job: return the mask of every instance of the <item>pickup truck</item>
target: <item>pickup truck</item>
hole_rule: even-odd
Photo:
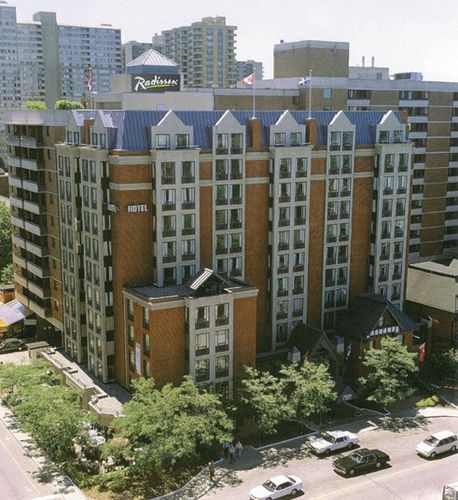
[[[328,455],[332,452],[340,449],[351,448],[355,446],[359,443],[359,438],[357,435],[350,432],[336,430],[338,431],[333,431],[325,432],[319,436],[310,438],[308,444],[311,450],[318,455]]]
[[[390,457],[385,453],[376,449],[371,449],[363,448],[355,451],[344,457],[338,458],[333,462],[333,467],[334,471],[340,474],[353,476],[358,472],[365,472],[372,469],[379,469],[389,461]]]

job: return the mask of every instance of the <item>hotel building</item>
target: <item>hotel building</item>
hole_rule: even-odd
[[[240,376],[243,364],[254,364],[256,353],[283,350],[294,326],[302,323],[332,333],[353,296],[365,292],[377,292],[401,308],[404,300],[408,242],[413,148],[403,116],[395,112],[315,112],[259,111],[254,119],[248,111],[96,111],[13,113],[7,123],[8,132],[15,279],[18,299],[61,332],[65,351],[104,381],[116,380],[125,386],[138,375],[153,376],[160,385],[189,373],[197,382],[231,394],[233,381]]]

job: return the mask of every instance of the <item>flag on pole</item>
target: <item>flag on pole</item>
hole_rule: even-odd
[[[425,355],[426,351],[425,347],[426,347],[425,343],[422,343],[419,347],[418,356],[419,354],[419,362],[422,363],[425,361]]]
[[[301,77],[299,81],[298,82],[298,86],[302,86],[303,87],[310,85],[311,80],[310,77]]]
[[[92,68],[89,66],[87,73],[86,78],[87,87],[89,91],[92,91],[93,87],[93,75]]]
[[[253,73],[249,75],[241,80],[241,83],[245,85],[252,85],[254,84],[256,79],[255,77],[255,73]]]

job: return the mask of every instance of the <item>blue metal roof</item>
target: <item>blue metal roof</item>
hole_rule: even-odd
[[[99,112],[107,116],[103,119],[104,123],[110,124],[118,132],[109,134],[111,148],[123,150],[151,150],[151,127],[156,126],[168,111],[103,110]],[[194,127],[194,145],[204,149],[212,149],[212,133],[213,127],[223,115],[224,111],[176,111],[175,113],[185,125],[190,125]],[[374,144],[376,127],[386,113],[385,111],[344,112],[350,122],[355,125],[355,145],[365,145]],[[327,128],[329,124],[336,115],[336,111],[312,111],[311,117],[317,121],[317,146],[325,146],[327,141]],[[284,111],[256,111],[256,118],[261,120],[263,128],[262,141],[262,147],[269,147],[269,127],[277,122]],[[244,110],[233,110],[232,114],[241,125],[246,125],[252,117],[252,111]],[[89,110],[74,111],[76,122],[82,126],[85,119],[94,118],[97,111]],[[304,124],[309,112],[303,111],[291,111],[292,115],[298,124]],[[400,113],[395,113],[399,119]]]

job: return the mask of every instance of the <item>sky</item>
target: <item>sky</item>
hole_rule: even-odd
[[[120,0],[7,0],[8,4],[16,6],[18,22],[30,22],[34,13],[40,11],[56,11],[58,24],[68,24],[97,26],[103,23],[109,23],[122,30],[122,43],[130,40],[149,41],[154,33],[199,21],[202,17],[215,16],[225,16],[227,24],[237,26],[236,47],[237,60],[254,59],[264,62],[264,78],[272,78],[273,66],[273,47],[282,39],[286,42],[305,40],[341,41],[350,43],[350,65],[361,65],[363,55],[368,66],[375,56],[375,66],[390,67],[390,73],[416,71],[423,73],[423,79],[430,81],[458,81],[458,0],[262,0]]]

